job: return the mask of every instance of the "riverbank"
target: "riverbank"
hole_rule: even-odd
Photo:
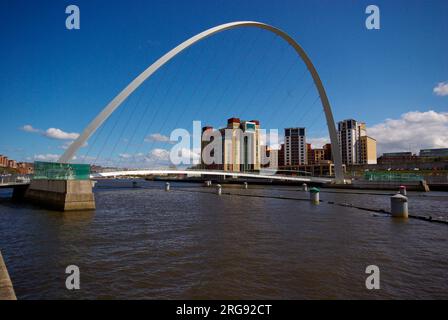
[[[17,299],[14,291],[12,283],[2,256],[1,251],[0,253],[0,300],[15,300]]]

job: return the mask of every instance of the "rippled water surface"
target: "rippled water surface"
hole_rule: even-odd
[[[293,187],[250,186],[247,191],[238,186],[224,186],[223,195],[218,197],[212,189],[189,183],[173,183],[170,193],[163,190],[164,183],[139,181],[139,188],[131,188],[131,180],[100,181],[95,189],[97,211],[61,213],[12,203],[6,190],[0,191],[0,247],[19,299],[118,299],[200,299],[269,299],[404,298],[448,298],[448,225],[410,219],[406,221],[396,220],[381,214],[329,204],[329,201],[379,209],[389,209],[389,192],[380,192],[376,195],[325,189],[321,194],[322,204],[314,206],[305,200],[309,196]],[[411,193],[409,197],[410,213],[448,218],[448,193]],[[73,292],[65,289],[65,267],[72,264],[79,266],[81,273],[81,289]],[[366,267],[373,264],[379,266],[381,273],[381,290],[368,291],[365,287]]]

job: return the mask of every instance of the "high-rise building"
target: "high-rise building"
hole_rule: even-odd
[[[260,142],[260,125],[258,120],[243,121],[236,117],[228,119],[226,128],[219,129],[221,141],[222,141],[221,150],[222,154],[220,158],[220,163],[211,165],[204,165],[203,156],[201,156],[203,167],[209,169],[218,169],[226,171],[231,171],[235,172],[260,170],[261,161]],[[210,142],[204,141],[201,144],[202,151]],[[202,131],[205,132],[209,130],[213,131],[213,127],[204,127]]]
[[[368,136],[362,136],[360,142],[361,150],[361,154],[360,163],[363,164],[377,164],[377,163],[376,140]]]
[[[350,119],[349,120],[345,120],[338,123],[338,140],[341,151],[342,161],[345,164],[349,165],[358,163],[358,156],[359,150],[358,143],[360,135],[360,127],[357,121]]]
[[[305,128],[285,128],[285,166],[303,165],[307,164],[307,156],[306,143]]]
[[[376,140],[370,137],[367,137],[365,124],[352,119],[349,119],[338,122],[338,140],[343,163],[348,165],[357,164],[371,164],[376,163]]]

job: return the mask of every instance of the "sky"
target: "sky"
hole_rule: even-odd
[[[134,78],[165,53],[183,41],[206,29],[231,21],[254,20],[273,25],[287,32],[305,49],[320,75],[330,101],[335,121],[351,118],[367,123],[367,134],[377,140],[378,152],[417,151],[422,148],[448,147],[448,1],[377,1],[321,0],[305,1],[201,0],[153,1],[123,0],[55,1],[1,0],[0,5],[0,153],[20,161],[56,160],[99,112]],[[318,95],[302,62],[286,43],[271,33],[253,28],[243,28],[223,32],[207,39],[188,49],[167,64],[149,79],[116,111],[79,152],[78,156],[91,163],[143,159],[153,164],[166,160],[171,144],[168,138],[174,128],[183,128],[192,131],[192,120],[200,120],[203,125],[224,126],[228,117],[235,116],[247,120],[258,119],[263,128],[282,130],[286,127],[305,126],[308,140],[318,147],[327,140],[328,133]],[[367,30],[365,8],[372,3],[380,8],[380,30]],[[80,30],[66,29],[66,6],[76,4],[80,11]]]

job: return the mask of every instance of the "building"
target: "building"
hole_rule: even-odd
[[[367,136],[365,123],[359,122],[352,119],[349,119],[338,122],[338,140],[342,158],[342,162],[347,165],[376,163],[376,140]]]
[[[4,156],[5,155],[0,155],[0,167],[7,167],[8,165],[8,157]]]
[[[284,167],[285,165],[285,145],[281,143],[280,148],[278,151],[278,167]]]
[[[18,162],[20,163],[17,163],[17,168],[19,172],[19,174],[34,174],[34,167],[33,163],[22,162]]]
[[[214,141],[215,136],[213,135],[214,131],[213,127],[209,126],[206,126],[202,128],[201,151],[201,167],[210,170],[222,170],[222,165],[223,164],[219,163],[206,164],[205,160],[202,153],[207,146]],[[210,156],[213,157],[215,156],[215,150],[211,150],[210,152]]]
[[[18,168],[17,167],[17,162],[14,160],[8,160],[8,164],[7,167],[14,169]]]
[[[15,171],[20,174],[33,174],[34,172],[34,167],[33,163],[23,162],[17,162],[16,160],[8,159],[9,158],[3,155],[0,155],[0,167],[3,168],[7,168],[14,169],[14,170],[9,172],[13,172]]]
[[[324,159],[326,160],[333,161],[332,150],[331,144],[329,143],[328,143],[323,146],[324,152]]]
[[[383,153],[382,157],[387,158],[407,157],[411,157],[413,156],[412,152],[394,152],[390,153]]]
[[[292,166],[303,165],[307,164],[307,156],[306,143],[305,128],[286,128],[285,131],[285,166]]]
[[[322,148],[316,148],[312,150],[312,160],[313,164],[317,164],[321,163],[325,161],[325,150]],[[331,160],[330,161],[331,163]]]
[[[448,148],[439,148],[435,149],[421,149],[419,153],[420,157],[448,157]]]
[[[278,158],[279,150],[268,146],[263,146],[260,147],[261,151],[262,149],[261,156],[261,167],[266,168],[270,168],[277,169],[279,165],[278,160]]]
[[[312,165],[316,164],[323,163],[326,161],[330,161],[331,162],[333,161],[331,145],[330,143],[325,144],[322,148],[312,148],[312,145],[309,143],[306,144],[307,156],[307,163],[308,165]]]
[[[307,159],[307,163],[305,164],[311,164],[313,157],[313,152],[312,145],[310,143],[306,143],[306,149]]]
[[[311,144],[307,143],[307,163],[308,165],[312,165],[321,163],[325,160],[325,149],[323,148],[312,148]],[[331,162],[331,158],[329,161]]]
[[[362,136],[360,142],[361,151],[360,154],[361,155],[359,163],[362,164],[377,164],[376,140],[368,136]]]
[[[284,170],[286,175],[287,174],[291,175],[291,172],[297,171],[296,172],[301,175],[307,175],[327,177],[334,176],[334,165],[331,161],[327,160],[323,160],[320,164],[312,164],[296,166],[287,166],[279,167],[280,171]],[[343,165],[343,172],[346,173],[346,165]]]
[[[380,165],[388,165],[386,164],[392,165],[397,164],[414,161],[417,161],[418,156],[412,154],[412,152],[395,152],[391,153],[385,153],[377,159],[377,163]]]
[[[338,140],[341,151],[342,161],[345,164],[349,165],[358,163],[358,155],[359,151],[358,142],[361,135],[360,128],[358,122],[352,119],[348,119],[338,123]]]
[[[228,119],[226,127],[216,131],[211,127],[206,127],[202,128],[202,133],[210,136],[210,141],[201,141],[201,163],[203,168],[237,172],[246,171],[255,171],[260,170],[261,166],[260,133],[260,125],[258,120],[242,121],[238,118],[233,117]],[[204,161],[204,148],[213,141],[217,136],[221,141],[221,155],[217,155],[217,163],[207,164]],[[219,135],[215,135],[219,132]]]

